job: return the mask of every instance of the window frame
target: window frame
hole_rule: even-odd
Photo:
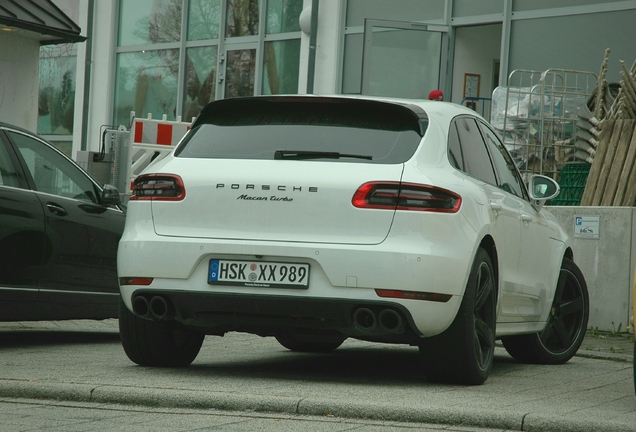
[[[302,31],[297,31],[274,33],[266,33],[266,27],[268,15],[268,0],[259,0],[259,34],[254,36],[243,36],[227,37],[227,30],[226,25],[228,13],[227,0],[221,0],[221,7],[219,19],[219,33],[218,38],[212,39],[188,40],[188,34],[189,0],[182,0],[181,33],[180,41],[175,42],[119,46],[117,39],[114,56],[116,65],[119,61],[119,55],[125,53],[171,49],[179,49],[179,66],[175,96],[176,107],[174,112],[162,113],[167,115],[169,120],[177,120],[185,116],[184,104],[186,97],[186,54],[188,49],[202,47],[215,47],[217,52],[215,87],[215,100],[224,99],[226,63],[225,52],[239,49],[247,43],[256,51],[254,82],[254,95],[262,95],[265,63],[264,55],[266,42],[273,42],[291,40],[302,40]],[[116,69],[114,77],[115,90],[112,97],[112,110],[111,115],[114,122],[121,121],[118,117],[118,100],[116,96],[119,77]],[[119,36],[120,30],[121,3],[116,7],[116,15],[115,32]],[[146,117],[148,112],[135,112],[137,116]],[[300,64],[302,54],[297,60]]]
[[[530,200],[526,185],[510,154],[499,138],[495,131],[482,119],[478,117],[465,114],[461,114],[450,120],[447,150],[447,157],[450,165],[467,175],[477,180],[494,186],[520,199],[530,202]],[[495,184],[472,174],[466,168],[466,159],[467,155],[459,131],[458,120],[469,119],[476,124],[480,139],[488,157],[494,176]],[[514,167],[514,171],[508,170],[515,178],[521,189],[522,197],[505,189],[500,165],[492,153],[491,147],[488,143],[485,134],[486,130],[490,132],[499,151],[503,150],[504,158],[507,158],[509,163]],[[451,149],[451,135],[453,131],[455,127],[458,142],[458,146],[461,156],[461,161],[457,161],[461,166],[457,167],[453,161]]]
[[[485,130],[489,131],[495,141],[495,144],[503,156],[507,163],[514,167],[514,170],[510,170],[507,166],[506,168],[515,178],[521,190],[522,196],[519,196],[513,193],[512,194],[530,203],[530,200],[526,185],[510,154],[499,138],[498,134],[491,128],[483,120],[476,118],[476,120],[481,132],[483,141],[490,156],[492,164],[496,174],[498,184],[497,187],[509,193],[503,186],[504,183],[500,165],[492,154],[492,151],[485,135]]]

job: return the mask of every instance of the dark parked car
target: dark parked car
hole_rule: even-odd
[[[0,122],[0,321],[70,319],[97,319],[114,318],[118,316],[119,291],[116,271],[116,256],[118,243],[124,227],[125,213],[116,188],[99,184],[69,158],[50,144],[28,131]]]

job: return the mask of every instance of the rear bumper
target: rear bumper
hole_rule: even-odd
[[[396,223],[389,236],[380,244],[339,244],[157,236],[154,231],[151,217],[129,219],[118,249],[118,274],[120,278],[153,278],[149,286],[121,285],[120,290],[128,310],[133,310],[133,297],[143,293],[148,302],[154,295],[163,295],[175,305],[175,319],[185,324],[207,328],[210,333],[237,330],[259,333],[272,333],[268,326],[276,327],[277,331],[286,328],[300,328],[306,323],[314,323],[304,327],[339,332],[354,337],[362,336],[352,325],[354,311],[364,307],[378,314],[385,308],[400,312],[407,328],[417,337],[427,337],[441,333],[451,324],[459,308],[477,244],[476,233],[458,218],[449,219],[446,224],[419,224],[420,231],[412,230],[413,223]],[[207,284],[210,259],[219,259],[305,263],[311,267],[308,289],[296,289],[211,285]],[[393,290],[451,295],[448,302],[379,297],[376,290]],[[398,215],[403,218],[411,215]]]
[[[226,294],[222,293],[196,293],[177,291],[161,291],[146,289],[138,289],[131,294],[134,312],[140,312],[136,305],[141,296],[151,304],[156,304],[158,296],[164,300],[167,307],[155,308],[166,314],[156,314],[152,307],[142,317],[153,320],[161,319],[174,320],[186,326],[210,334],[222,334],[233,331],[245,332],[265,336],[272,336],[283,333],[304,334],[322,336],[341,336],[378,341],[398,343],[416,343],[421,338],[421,334],[415,325],[410,311],[401,305],[384,301],[369,301],[334,299],[323,299]]]

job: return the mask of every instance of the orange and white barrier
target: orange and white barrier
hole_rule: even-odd
[[[150,113],[146,119],[134,118],[131,133],[134,144],[151,144],[173,146],[177,144],[190,128],[190,123],[181,122],[180,118],[175,121],[167,121],[167,116],[163,115],[162,121],[152,119],[152,115]]]
[[[149,165],[162,159],[169,154],[190,129],[192,123],[182,122],[179,116],[176,121],[168,121],[166,114],[159,120],[152,119],[152,114],[148,114],[148,118],[136,118],[133,111],[131,115],[133,120],[129,135],[126,152],[119,152],[120,163],[124,161],[124,166],[119,166],[119,170],[124,169],[124,177],[127,181],[125,194],[130,195],[134,179]]]

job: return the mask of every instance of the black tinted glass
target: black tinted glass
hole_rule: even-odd
[[[19,183],[20,185],[18,174],[14,167],[6,147],[2,141],[2,139],[0,136],[0,185],[10,186],[15,187],[19,187]]]
[[[389,164],[405,162],[413,155],[419,144],[427,126],[427,117],[421,108],[416,106],[352,98],[282,96],[278,97],[233,98],[212,102],[205,107],[193,125],[193,130],[176,151],[176,157],[262,159],[300,159]]]
[[[450,125],[448,147],[448,152],[449,160],[454,167],[462,171],[465,171],[463,157],[461,150],[461,147],[457,130],[455,122]]]
[[[204,123],[193,130],[176,152],[177,157],[204,158],[252,159],[274,160],[276,150],[338,153],[344,155],[339,158],[323,158],[318,154],[311,160],[322,160],[388,164],[405,162],[413,155],[421,139],[415,131],[391,131],[372,129],[302,125],[219,126]]]
[[[498,169],[500,177],[500,187],[510,193],[522,198],[526,198],[525,187],[512,159],[503,145],[492,130],[483,125],[483,129],[485,138],[494,162]]]
[[[493,167],[484,141],[478,126],[474,119],[466,118],[459,118],[456,122],[457,129],[461,144],[461,148],[464,159],[464,164],[466,173],[473,177],[495,186],[497,183]]]

